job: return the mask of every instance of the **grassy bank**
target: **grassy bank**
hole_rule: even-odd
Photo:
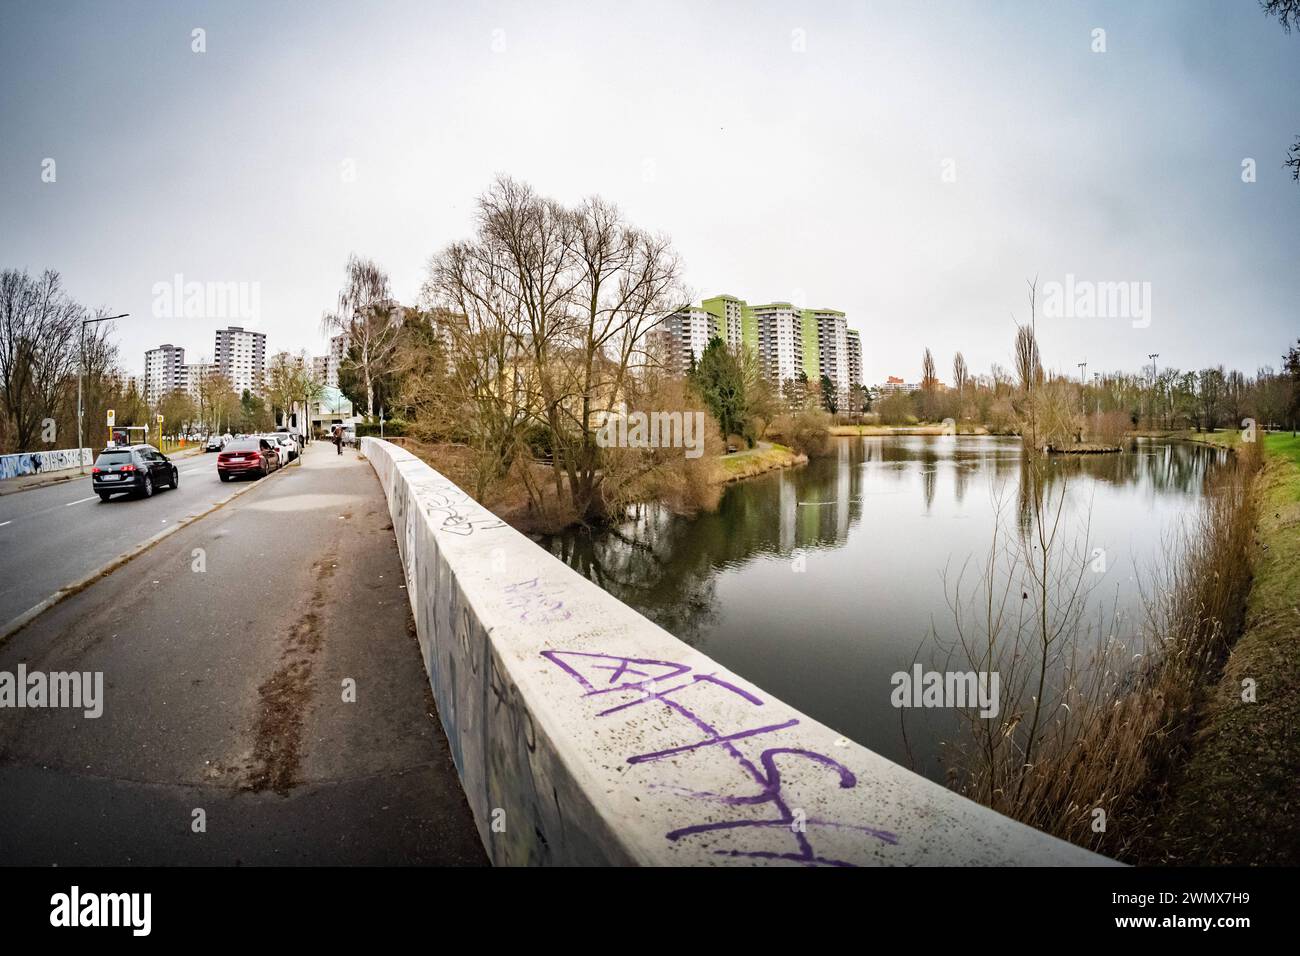
[[[1264,463],[1256,485],[1259,507],[1253,552],[1254,578],[1247,602],[1244,629],[1203,707],[1191,754],[1172,782],[1158,845],[1160,855],[1149,862],[1232,865],[1295,865],[1300,862],[1300,702],[1300,440],[1289,435],[1267,435],[1263,439]],[[1240,443],[1239,432],[1189,436],[1194,440],[1231,447]],[[1255,703],[1243,701],[1244,682],[1254,682]]]
[[[774,470],[808,463],[807,456],[796,452],[786,446],[777,443],[759,442],[756,447],[720,457],[717,461],[715,480],[720,483],[728,483],[756,476]]]

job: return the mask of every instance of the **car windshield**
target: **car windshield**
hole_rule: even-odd
[[[96,460],[95,465],[100,466],[106,466],[126,464],[131,462],[132,456],[130,450],[116,450],[112,451],[103,451]]]
[[[232,442],[227,445],[226,450],[234,452],[250,452],[259,450],[259,443],[255,440],[249,440],[245,439]]]

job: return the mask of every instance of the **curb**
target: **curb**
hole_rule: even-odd
[[[202,512],[181,519],[171,526],[146,539],[112,560],[72,583],[64,586],[31,608],[0,626],[0,645],[52,607],[82,591],[185,527],[209,515],[258,487],[284,470],[282,466],[265,479],[248,483],[246,487],[237,490],[228,497]]]
[[[28,484],[21,487],[3,488],[4,482],[0,482],[0,497],[11,495],[53,486],[57,484],[89,477],[89,473],[83,473],[75,469],[75,473],[52,476],[47,480]],[[185,449],[169,457],[170,460],[184,460],[202,455],[202,449]],[[1,640],[4,635],[0,635]]]
[[[88,473],[84,475],[78,471],[74,473],[50,478],[44,481],[35,482],[18,487],[5,489],[0,486],[0,497],[36,490],[79,479],[89,477]]]

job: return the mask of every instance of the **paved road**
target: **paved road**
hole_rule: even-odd
[[[371,467],[350,450],[340,457],[322,443],[310,447],[304,461],[164,540],[130,563],[49,611],[0,647],[0,671],[103,671],[105,704],[98,720],[71,710],[0,710],[0,861],[22,865],[435,863],[481,864],[486,862],[437,717],[418,649],[386,505]],[[87,512],[144,511],[149,501],[123,507],[86,504]],[[355,680],[355,702],[343,701],[344,680]],[[207,832],[194,832],[195,809],[203,809]],[[195,549],[203,549],[205,570],[195,570]]]
[[[0,625],[12,620],[64,586],[78,580],[177,521],[203,511],[237,491],[238,483],[221,483],[216,475],[215,454],[199,455],[175,459],[180,472],[180,488],[157,491],[149,500],[117,495],[106,504],[93,493],[89,477],[0,497]]]

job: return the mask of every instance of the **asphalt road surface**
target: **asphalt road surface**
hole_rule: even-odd
[[[229,498],[242,482],[221,483],[216,472],[216,454],[201,454],[174,459],[180,473],[180,489],[157,490],[149,500],[119,494],[104,504],[92,490],[90,476],[0,497],[0,625],[16,618],[66,585],[77,581],[179,520],[207,510],[215,503]]]
[[[103,672],[104,712],[96,719],[72,709],[0,709],[0,862],[33,865],[166,864],[484,864],[486,860],[442,733],[421,661],[386,504],[371,467],[356,454],[319,443],[309,447],[302,466],[288,468],[227,505],[173,534],[124,566],[43,614],[0,646],[0,671]],[[47,497],[46,509],[78,510],[99,529],[139,515],[162,521],[195,503],[224,487],[183,473],[181,494],[125,504],[66,504],[79,496],[69,488]],[[41,527],[66,526],[68,517],[45,510]]]

